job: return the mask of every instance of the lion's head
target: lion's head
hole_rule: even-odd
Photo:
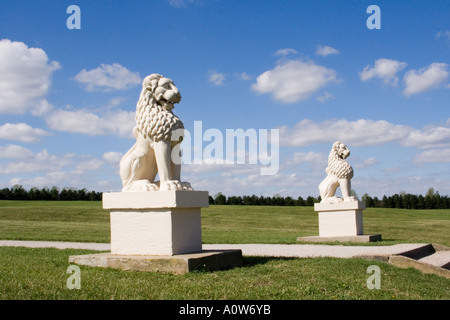
[[[148,137],[155,141],[165,140],[163,141],[171,140],[171,133],[175,130],[184,128],[183,124],[179,118],[172,113],[175,104],[181,102],[181,96],[179,91],[171,79],[166,78],[159,74],[151,74],[144,79],[142,85],[142,89],[139,100],[136,107],[136,122],[135,131],[141,133],[144,137]]]
[[[336,176],[340,179],[351,179],[353,176],[353,170],[351,166],[347,162],[345,159],[350,155],[350,151],[347,146],[339,141],[336,141],[333,145],[329,155],[328,162],[328,166],[326,170],[327,174],[332,174]]]

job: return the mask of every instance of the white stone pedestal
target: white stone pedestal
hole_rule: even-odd
[[[381,235],[364,235],[363,230],[363,210],[366,209],[365,203],[360,201],[342,201],[344,202],[332,203],[316,203],[314,206],[314,210],[318,212],[319,224],[319,237],[301,237],[296,240],[300,241],[327,242],[332,242],[336,241],[347,242],[368,242],[381,240]]]
[[[349,202],[343,202],[330,204],[326,203],[316,203],[314,206],[315,211],[318,212],[319,218],[319,236],[324,237],[354,236],[363,235],[363,222],[362,211],[366,208],[364,202],[356,201]]]
[[[209,206],[209,196],[207,191],[156,191],[152,192],[135,192],[103,193],[103,208],[110,210],[111,224],[111,252],[105,253],[72,256],[68,257],[70,263],[89,266],[113,268],[124,270],[168,272],[178,274],[182,274],[200,269],[212,271],[226,269],[242,265],[242,250],[202,250],[201,219],[201,208]]]
[[[110,209],[111,225],[111,253],[119,255],[173,255],[190,253],[202,251],[201,224],[201,207],[208,207],[208,191],[158,191],[156,192],[137,192],[103,193],[103,209]]]

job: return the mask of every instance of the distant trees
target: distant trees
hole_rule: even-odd
[[[276,193],[273,197],[267,196],[258,196],[254,195],[248,196],[231,196],[227,197],[219,192],[213,197],[209,197],[209,204],[226,205],[251,205],[274,206],[313,206],[315,202],[320,202],[320,197],[316,198],[309,196],[306,200],[301,197],[295,199],[289,196],[283,197]]]
[[[41,189],[34,187],[28,190],[24,189],[22,185],[15,185],[10,188],[6,188],[0,189],[0,200],[24,200],[77,201],[101,201],[102,197],[102,192],[88,191],[87,189],[65,188],[60,189],[54,185],[52,188],[45,187]],[[416,195],[403,192],[389,196],[384,195],[380,200],[378,197],[372,197],[366,193],[360,199],[366,203],[366,207],[381,208],[422,209],[450,209],[450,200],[449,196],[442,196],[433,188],[429,188],[425,195]],[[249,205],[272,206],[311,206],[321,201],[320,196],[316,197],[309,196],[305,199],[300,196],[296,199],[290,196],[284,197],[276,193],[273,197],[267,196],[246,195],[242,196],[226,196],[220,192],[213,197],[209,195],[209,204],[214,205]],[[357,197],[356,193],[351,193]]]
[[[376,197],[373,198],[366,193],[362,196],[362,200],[366,203],[366,207],[394,208],[407,209],[450,209],[450,198],[447,196],[441,196],[438,191],[435,191],[434,188],[429,188],[425,196],[421,195],[410,194],[405,192],[401,192],[400,194],[396,194],[389,196],[384,195],[381,200]]]
[[[450,209],[450,198],[447,196],[442,196],[431,187],[425,195],[416,195],[403,192],[389,196],[384,195],[380,200],[378,197],[372,197],[366,193],[360,199],[366,203],[366,207],[387,208],[416,209]],[[209,204],[232,205],[252,205],[275,206],[311,206],[321,201],[320,196],[316,198],[311,196],[304,199],[300,196],[296,199],[289,196],[283,197],[276,193],[273,197],[263,196],[231,196],[227,197],[219,192],[215,197],[209,196]],[[358,196],[352,189],[352,195],[358,198]]]
[[[54,185],[51,189],[45,187],[41,189],[34,187],[28,190],[24,189],[21,185],[15,185],[10,188],[6,188],[0,189],[0,200],[44,200],[59,201],[57,200],[66,201],[100,201],[102,197],[102,193],[93,191],[87,191],[84,187],[83,189],[67,188],[60,189]]]

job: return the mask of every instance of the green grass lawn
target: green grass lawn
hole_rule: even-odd
[[[153,272],[132,272],[81,266],[81,290],[70,290],[66,287],[68,260],[69,255],[90,253],[85,250],[67,250],[0,247],[0,300],[15,299],[160,299],[190,299],[286,300],[347,299],[378,300],[399,299],[450,300],[450,280],[434,275],[424,274],[414,269],[400,269],[383,262],[358,259],[320,258],[303,259],[245,257],[243,267],[224,271],[210,272],[194,272],[183,276]],[[109,213],[101,208],[101,202],[88,202],[0,201],[0,239],[109,242]],[[312,207],[212,206],[202,210],[203,243],[295,243],[298,236],[318,235],[317,216]],[[436,243],[450,247],[450,210],[367,209],[363,212],[365,233],[381,233],[385,241],[367,245],[385,245],[409,242]],[[367,267],[374,264],[379,266],[381,271],[381,289],[368,289],[366,283],[368,276]]]
[[[181,299],[194,300],[221,300],[225,299],[240,300],[348,300],[361,300],[450,299],[450,280],[423,273],[414,269],[399,269],[387,263],[356,259],[321,258],[303,259],[246,257],[242,267],[224,271],[208,272],[201,271],[182,275],[165,274],[156,272],[137,272],[81,266],[81,289],[69,290],[66,285],[69,275],[67,271],[69,255],[89,253],[85,250],[73,250],[14,248],[2,247],[0,251],[0,299],[65,299],[138,300],[142,299],[161,300]],[[367,289],[368,266],[376,264],[381,268],[381,289]]]
[[[110,243],[109,212],[102,209],[101,202],[62,202],[40,201],[0,201],[0,239],[7,240],[43,240]],[[318,236],[318,216],[312,207],[237,206],[211,206],[202,210],[202,238],[204,243],[295,243],[298,236]],[[367,245],[388,245],[397,243],[416,242],[436,243],[446,246],[450,246],[450,210],[417,210],[370,208],[364,211],[363,217],[365,234],[382,234],[383,241]]]
[[[72,202],[58,201],[0,201],[0,239],[7,240],[37,240],[60,241],[91,242],[110,242],[109,227],[109,214],[105,209],[103,211],[101,202],[77,201]]]

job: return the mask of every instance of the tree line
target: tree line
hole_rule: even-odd
[[[434,188],[430,188],[425,195],[416,195],[403,192],[389,196],[384,195],[380,200],[378,197],[372,197],[366,193],[360,199],[366,203],[366,207],[379,208],[421,209],[450,209],[450,198],[439,194]],[[209,195],[209,204],[226,205],[255,205],[278,206],[311,206],[321,201],[321,196],[315,197],[309,196],[305,199],[300,196],[296,199],[290,196],[284,197],[277,194],[272,197],[264,196],[233,196],[227,197],[220,192],[213,197]],[[352,189],[352,195],[359,198]]]
[[[51,189],[46,187],[40,189],[36,187],[27,190],[20,185],[15,185],[10,188],[6,188],[0,189],[0,200],[29,200],[70,201],[100,201],[102,198],[102,192],[89,191],[84,188],[83,189],[69,188],[64,188],[60,189],[54,185]]]
[[[0,189],[0,200],[29,200],[70,201],[101,201],[102,197],[102,193],[85,189],[67,188],[59,189],[57,186],[40,188],[34,187],[28,190],[19,185],[15,185],[10,188],[6,188]],[[450,209],[450,200],[449,196],[441,196],[434,188],[430,188],[425,195],[416,195],[403,192],[389,196],[384,195],[382,198],[372,197],[366,193],[360,199],[366,203],[366,207],[381,208],[422,209]],[[209,204],[214,205],[250,205],[273,206],[311,206],[321,201],[320,196],[316,197],[309,196],[305,198],[300,197],[294,198],[289,196],[285,197],[278,194],[271,196],[258,196],[254,195],[248,196],[226,196],[219,192],[213,197],[209,195]],[[352,195],[359,199],[358,195],[352,189]]]
[[[224,205],[252,205],[275,206],[313,206],[315,202],[320,202],[320,198],[315,198],[309,195],[305,200],[301,196],[296,199],[290,196],[284,197],[277,194],[271,197],[269,196],[258,196],[254,195],[250,196],[231,196],[227,197],[220,192],[213,197],[209,195],[209,204]]]
[[[361,200],[365,202],[367,207],[391,208],[410,209],[450,209],[450,199],[447,195],[445,196],[440,195],[439,192],[434,190],[434,188],[429,188],[425,195],[417,195],[404,192],[390,196],[385,195],[380,199],[376,197],[371,198],[367,193],[363,195]]]

